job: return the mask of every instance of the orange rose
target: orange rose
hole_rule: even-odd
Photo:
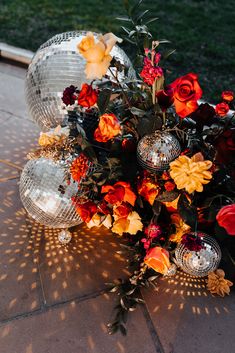
[[[122,202],[121,204],[113,209],[113,212],[114,218],[127,218],[131,211],[131,206],[127,203],[126,202]]]
[[[234,98],[234,92],[230,91],[223,91],[222,94],[222,99],[228,102],[231,102]]]
[[[78,96],[78,104],[83,107],[87,107],[88,108],[94,105],[97,101],[98,94],[96,90],[92,88],[92,85],[87,85],[89,84],[85,83],[82,86],[82,88]]]
[[[137,190],[139,194],[140,195],[147,201],[151,204],[149,205],[153,205],[154,201],[156,197],[159,193],[159,187],[155,181],[150,177],[146,174],[145,174],[144,178],[138,182],[137,186]]]
[[[166,250],[160,247],[155,247],[150,249],[145,257],[144,261],[147,266],[162,274],[167,274],[168,271],[170,267],[169,254],[170,253]]]
[[[221,227],[225,228],[226,232],[230,235],[235,236],[235,204],[230,204],[232,205],[225,206],[222,208],[221,208],[216,217],[216,219],[218,223]]]
[[[95,130],[94,135],[95,140],[99,142],[106,142],[121,133],[121,127],[119,122],[117,118],[114,114],[110,113],[111,114],[105,114],[100,117],[98,128]]]
[[[217,104],[215,108],[216,114],[217,114],[222,117],[223,117],[229,112],[229,108],[230,109],[228,104],[224,102]]]
[[[184,118],[193,112],[198,108],[197,100],[201,98],[202,94],[202,90],[199,85],[197,75],[193,73],[190,73],[177,79],[169,86],[173,89],[173,94],[175,109],[177,114],[182,118]]]
[[[136,198],[136,196],[133,191],[132,191],[129,183],[120,181],[120,182],[115,183],[112,187],[111,185],[106,185],[102,186],[101,193],[107,193],[104,198],[108,203],[115,205],[120,204],[122,201],[127,202],[133,206],[134,206]]]

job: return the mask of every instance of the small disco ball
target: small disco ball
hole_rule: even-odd
[[[172,135],[169,132],[156,130],[153,134],[144,136],[139,142],[137,149],[137,158],[139,163],[143,168],[153,172],[163,171],[169,168],[169,163],[178,157],[181,151],[180,145],[177,139]]]
[[[63,231],[62,229],[58,235],[58,240],[62,245],[66,245],[71,241],[72,237],[71,233],[66,229],[63,229]]]
[[[76,182],[72,182],[68,185],[66,176],[68,167],[66,162],[60,161],[56,162],[52,160],[44,158],[29,160],[23,169],[20,180],[20,194],[21,200],[25,208],[31,217],[41,224],[54,228],[68,228],[82,223],[81,217],[77,214],[71,199],[72,196],[82,196],[87,190]]]
[[[175,253],[176,261],[179,267],[185,272],[191,275],[201,277],[208,275],[208,273],[217,269],[221,259],[221,251],[219,246],[216,240],[212,237],[204,233],[200,233],[202,236],[202,242],[203,248],[199,251],[192,251],[187,249],[183,244],[179,244],[176,249]]]
[[[83,31],[75,31],[71,32],[67,32],[56,35],[50,39],[39,48],[32,60],[27,72],[25,89],[26,99],[30,118],[38,124],[42,131],[46,131],[62,123],[67,112],[61,98],[65,88],[71,85],[81,88],[82,83],[89,83],[85,76],[85,69],[86,61],[76,49],[77,45],[88,32]],[[129,59],[122,49],[115,45],[110,54],[127,68],[127,77],[131,78],[135,78],[135,72]],[[120,81],[126,78],[124,71],[117,74]],[[111,77],[111,73],[107,73]]]

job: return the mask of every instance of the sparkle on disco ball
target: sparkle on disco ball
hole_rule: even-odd
[[[58,239],[61,244],[64,245],[68,244],[71,240],[72,239],[72,235],[71,234],[68,230],[64,229],[63,230],[62,229],[58,235]]]
[[[202,242],[203,248],[199,251],[191,251],[186,248],[183,244],[179,244],[176,249],[175,254],[176,260],[179,267],[185,272],[191,275],[202,277],[208,275],[208,273],[217,269],[221,259],[221,252],[220,248],[218,244],[214,238],[204,233],[199,233],[203,235],[202,237]]]
[[[55,228],[65,228],[74,226],[82,223],[80,216],[76,213],[74,205],[72,204],[71,197],[75,195],[82,196],[85,191],[77,182],[71,182],[68,186],[66,178],[66,167],[65,162],[55,162],[49,159],[43,158],[38,158],[40,159],[29,160],[22,171],[20,182],[20,196],[23,204],[29,215],[41,224]]]
[[[177,139],[172,135],[168,132],[164,131],[155,131],[153,134],[144,136],[140,141],[137,148],[137,156],[139,163],[143,168],[148,170],[152,172],[162,171],[168,169],[169,163],[178,157],[181,151],[180,145]]]
[[[61,99],[64,89],[71,85],[77,86],[80,90],[82,83],[86,82],[89,83],[85,76],[85,68],[86,62],[82,55],[77,51],[76,46],[88,32],[80,31],[74,31],[59,34],[53,37],[41,46],[36,53],[27,71],[25,89],[27,105],[31,119],[36,122],[43,131],[45,131],[62,123],[66,112],[65,106]],[[127,75],[130,79],[135,77],[135,72],[128,57],[123,50],[116,45],[113,48],[110,54],[123,64],[128,70]],[[117,76],[121,82],[125,77],[124,72],[120,72]]]

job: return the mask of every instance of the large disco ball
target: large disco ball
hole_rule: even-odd
[[[68,167],[66,163],[61,161],[55,162],[52,160],[44,158],[29,160],[22,171],[20,182],[20,196],[23,204],[30,216],[40,223],[47,226],[55,228],[65,228],[74,226],[82,223],[80,216],[76,213],[74,205],[72,204],[71,197],[75,195],[82,196],[85,191],[77,182],[72,182],[68,184],[66,179],[66,170]]]
[[[29,114],[32,120],[36,122],[43,132],[62,123],[66,112],[65,106],[61,99],[63,91],[66,87],[73,85],[80,88],[82,83],[90,81],[85,78],[85,68],[86,62],[82,55],[77,51],[76,46],[88,32],[80,31],[75,31],[71,32],[67,32],[56,35],[49,40],[40,47],[33,58],[26,75],[26,84],[25,88],[26,98]],[[116,45],[112,48],[111,55],[127,67],[127,77],[131,78],[135,78],[135,72],[129,59],[123,50]],[[119,80],[122,81],[125,77],[124,72],[119,72]]]
[[[180,143],[173,135],[166,131],[162,131],[156,130],[153,134],[144,136],[138,143],[137,152],[137,158],[139,163],[143,168],[148,170],[152,172],[156,172],[163,171],[169,168],[169,163],[178,157],[181,151]]]

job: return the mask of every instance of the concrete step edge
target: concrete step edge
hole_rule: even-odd
[[[23,64],[29,65],[34,55],[34,52],[24,49],[13,46],[3,42],[0,42],[0,59],[1,57],[5,59],[14,61],[18,63]]]

